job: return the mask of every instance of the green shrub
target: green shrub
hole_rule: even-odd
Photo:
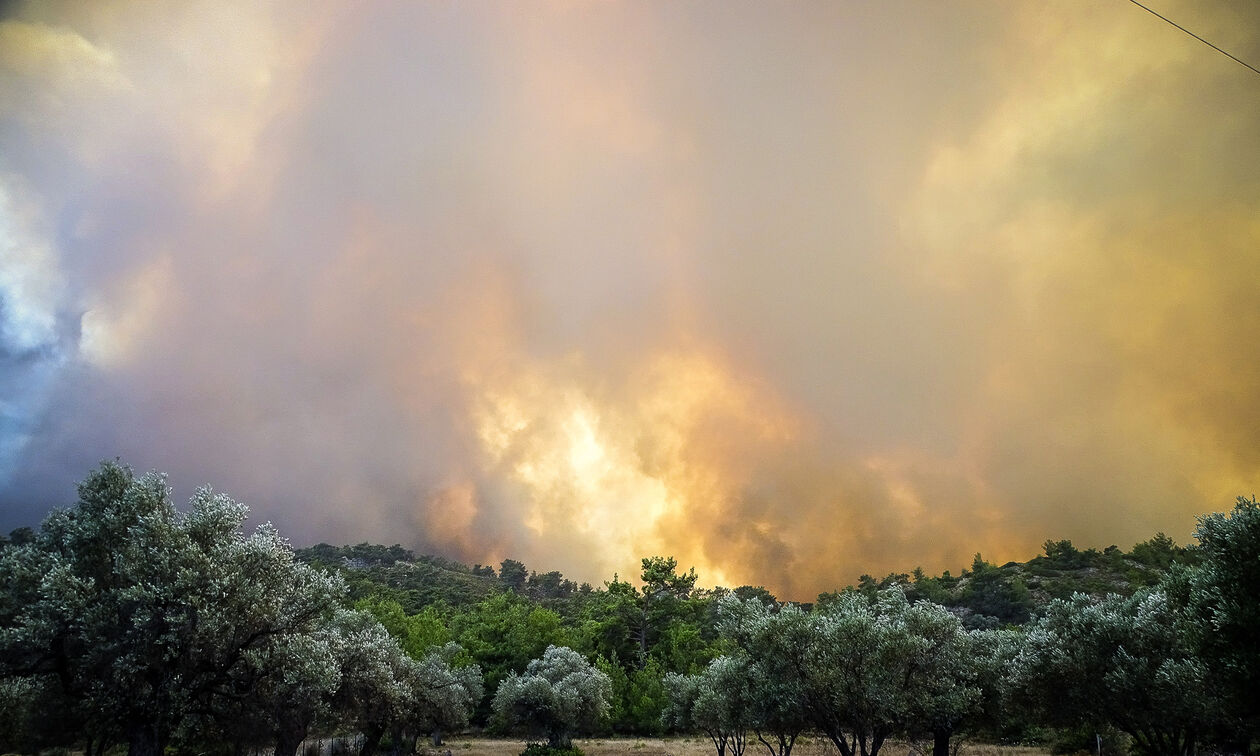
[[[568,748],[551,747],[544,743],[529,743],[519,756],[584,756],[583,751],[575,745]]]

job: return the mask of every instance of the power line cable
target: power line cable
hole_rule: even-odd
[[[1219,47],[1166,17],[1146,6],[1136,0],[1129,0],[1129,1],[1171,25],[1228,57],[1256,73],[1260,75],[1260,70]]]

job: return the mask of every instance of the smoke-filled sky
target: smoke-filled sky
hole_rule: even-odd
[[[637,557],[671,553],[709,584],[758,583],[803,600],[868,573],[961,567],[979,550],[991,561],[1030,558],[1048,537],[1127,547],[1161,529],[1188,542],[1195,517],[1260,489],[1260,77],[1124,0],[957,2],[268,3],[19,2],[0,19],[0,528],[37,523],[49,507],[73,503],[75,482],[105,457],[169,472],[179,501],[204,482],[243,500],[297,543],[377,541],[487,564],[509,557],[590,582],[636,573]],[[1245,60],[1260,61],[1260,5],[1252,0],[1150,0],[1155,8]]]

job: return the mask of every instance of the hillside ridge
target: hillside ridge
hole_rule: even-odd
[[[954,575],[948,569],[937,575],[929,575],[919,568],[878,578],[863,574],[856,583],[819,594],[817,601],[824,604],[849,591],[872,593],[898,584],[912,601],[929,600],[948,607],[972,629],[1024,624],[1053,599],[1066,598],[1077,592],[1097,597],[1110,593],[1129,596],[1140,589],[1156,585],[1173,565],[1196,563],[1196,547],[1179,545],[1161,532],[1126,552],[1114,545],[1102,549],[1077,549],[1070,540],[1046,540],[1042,553],[1024,561],[993,565],[976,553],[971,566]],[[323,543],[294,550],[298,560],[339,572],[348,582],[352,599],[385,597],[398,602],[410,615],[432,605],[459,607],[475,604],[497,593],[508,591],[562,613],[584,597],[606,590],[608,582],[599,588],[567,579],[559,571],[532,572],[520,561],[505,558],[498,567],[476,564],[471,566],[441,556],[418,554],[398,544],[388,546],[366,543],[338,546]],[[780,600],[762,586],[745,585],[731,588],[696,589],[699,594],[719,595],[732,591],[746,598],[755,595],[769,602]]]

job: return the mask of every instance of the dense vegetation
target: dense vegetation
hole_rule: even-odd
[[[399,546],[319,546],[294,552],[268,525],[246,535],[244,506],[203,488],[182,515],[172,504],[163,477],[106,463],[80,484],[78,505],[50,515],[38,530],[18,529],[0,546],[0,748],[24,751],[68,745],[95,755],[122,744],[133,754],[158,754],[167,749],[238,752],[263,745],[290,755],[312,734],[360,733],[365,756],[381,748],[410,753],[418,738],[468,726],[545,737],[552,749],[568,748],[575,733],[705,733],[720,756],[740,756],[749,744],[786,756],[804,731],[826,739],[844,756],[876,756],[891,737],[911,738],[946,756],[962,736],[1002,741],[1042,740],[1065,752],[1090,748],[1185,756],[1200,750],[1247,753],[1260,725],[1254,686],[1260,675],[1260,505],[1240,498],[1231,512],[1200,518],[1195,547],[1181,547],[1162,534],[1130,549],[1078,550],[1068,541],[1046,541],[1044,554],[1025,563],[989,564],[979,554],[960,575],[895,574],[818,596],[812,605],[785,604],[760,586],[704,589],[670,557],[645,557],[636,584],[615,577],[597,588],[505,559],[497,568],[416,555]]]
[[[462,727],[482,693],[482,674],[454,645],[430,645],[408,654],[370,614],[345,607],[345,587],[339,576],[295,561],[290,547],[269,525],[244,535],[245,507],[206,488],[195,493],[184,515],[173,507],[164,478],[152,473],[137,477],[125,466],[105,463],[81,484],[76,507],[50,514],[38,531],[12,540],[0,556],[0,747],[31,752],[45,746],[79,746],[90,755],[122,743],[134,755],[162,754],[172,744],[186,749],[242,751],[245,747],[270,742],[278,756],[292,756],[313,728],[339,728],[363,733],[363,756],[370,756],[387,736],[396,747],[434,729]]]

